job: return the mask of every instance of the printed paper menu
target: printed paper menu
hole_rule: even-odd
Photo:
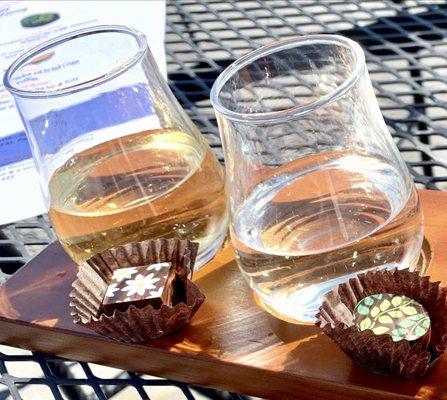
[[[124,25],[137,29],[146,35],[151,50],[162,72],[166,75],[166,66],[164,46],[165,12],[165,1],[130,1],[122,2],[114,1],[108,2],[96,1],[9,1],[0,3],[0,65],[2,73],[24,51],[46,40],[74,30],[101,24],[115,24]],[[12,96],[0,85],[0,225],[20,220],[46,212],[39,184],[39,177],[35,169],[28,143],[21,120],[16,110]],[[67,60],[67,69],[76,65],[76,55]]]

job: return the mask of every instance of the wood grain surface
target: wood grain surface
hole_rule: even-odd
[[[406,381],[378,376],[360,369],[328,338],[314,326],[294,325],[276,319],[257,305],[242,276],[238,273],[231,246],[227,246],[206,266],[196,273],[195,280],[208,298],[188,327],[171,336],[142,344],[126,344],[114,342],[73,324],[70,312],[68,295],[78,269],[56,241],[18,272],[0,288],[0,339],[2,343],[79,360],[88,361],[160,376],[195,384],[234,391],[271,399],[407,399],[411,398],[434,399],[447,399],[447,358],[442,359],[426,378],[420,380]],[[447,281],[447,194],[433,191],[420,191],[425,217],[425,233],[432,251],[428,274],[435,280]]]

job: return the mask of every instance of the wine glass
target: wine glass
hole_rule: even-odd
[[[412,178],[383,120],[367,70],[363,50],[353,41],[337,35],[311,35],[276,42],[249,53],[230,65],[217,79],[212,89],[211,100],[216,113],[224,148],[231,215],[230,232],[240,270],[259,299],[270,312],[289,322],[312,323],[323,295],[336,285],[372,268],[416,268],[423,237],[422,212]]]
[[[212,257],[223,242],[227,229],[227,201],[223,170],[198,130],[176,100],[160,73],[148,47],[145,36],[132,29],[121,26],[98,26],[68,33],[44,43],[22,55],[7,70],[4,80],[5,87],[12,93],[26,130],[52,224],[60,242],[71,257],[79,263],[108,248],[130,242],[163,237],[189,239],[199,243],[197,266],[201,266]]]

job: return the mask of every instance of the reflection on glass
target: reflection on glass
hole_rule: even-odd
[[[177,102],[157,68],[143,35],[128,28],[116,26],[102,26],[72,32],[44,44],[22,56],[10,67],[5,76],[5,86],[13,94],[26,129],[40,177],[53,226],[60,241],[68,253],[76,262],[81,263],[95,253],[117,245],[151,238],[174,237],[196,241],[200,244],[197,265],[202,265],[214,255],[224,239],[227,227],[227,200],[222,169],[198,130]],[[41,57],[50,52],[52,57]]]
[[[289,321],[312,322],[323,295],[334,286],[358,273],[375,267],[388,268],[416,267],[423,236],[422,213],[412,179],[383,121],[366,68],[363,51],[355,42],[338,36],[318,35],[288,40],[259,49],[238,60],[220,75],[213,88],[211,98],[217,116],[225,152],[231,212],[231,235],[240,269],[253,290],[271,312]]]

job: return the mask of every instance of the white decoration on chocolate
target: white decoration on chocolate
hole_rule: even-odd
[[[116,269],[113,273],[113,279],[117,281],[117,282],[121,282],[122,280],[131,278],[133,274],[135,274],[137,271],[138,270],[134,267],[130,267],[128,268],[122,268]]]
[[[170,267],[171,263],[167,262],[163,262],[161,263],[157,263],[149,265],[147,268],[148,271],[152,270],[159,271],[162,269],[160,268],[165,268]]]
[[[115,299],[115,301],[113,302],[118,303],[123,303],[131,301],[131,299],[129,298],[125,298],[123,299]]]
[[[153,298],[161,297],[163,292],[163,286],[161,286],[158,290],[154,290],[149,292],[150,297]]]
[[[113,283],[114,284],[109,285],[105,296],[108,297],[114,297],[114,293],[117,291],[119,291],[119,288],[117,288],[117,284]]]
[[[155,283],[161,279],[154,277],[153,273],[146,276],[139,274],[133,279],[126,281],[127,286],[122,289],[122,291],[128,292],[127,295],[129,297],[133,296],[134,294],[138,294],[139,296],[143,296],[146,290],[156,289]]]

